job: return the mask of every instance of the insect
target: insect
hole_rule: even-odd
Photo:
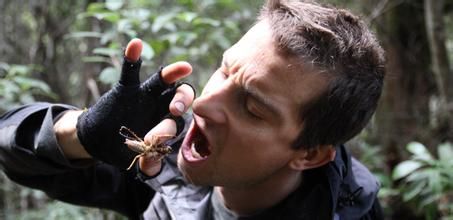
[[[161,158],[166,155],[172,152],[172,148],[161,143],[159,143],[161,138],[168,138],[175,137],[172,135],[156,135],[152,137],[150,144],[146,144],[142,138],[138,137],[135,133],[125,126],[121,126],[119,133],[122,136],[126,139],[124,143],[128,146],[128,148],[135,152],[139,153],[133,160],[127,170],[131,168],[137,159],[143,156],[150,156],[156,158]]]

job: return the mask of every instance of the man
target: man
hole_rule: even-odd
[[[122,125],[129,127],[149,143],[159,135],[178,135],[181,128],[178,118],[192,102],[194,94],[188,85],[176,86],[172,83],[190,73],[190,64],[178,63],[169,66],[140,86],[138,80],[140,41],[134,40],[127,46],[120,83],[88,110],[82,112],[68,105],[37,104],[23,107],[8,113],[0,119],[0,163],[8,176],[16,182],[46,191],[51,197],[76,204],[112,209],[132,218],[169,219],[380,219],[381,213],[377,199],[378,183],[366,168],[350,156],[342,144],[362,130],[375,110],[381,92],[384,73],[383,64],[383,52],[375,38],[358,18],[346,11],[304,2],[269,0],[263,9],[257,22],[239,41],[224,53],[222,65],[211,77],[199,98],[194,100],[192,121],[182,134],[170,141],[175,153],[161,160],[161,155],[143,156],[132,171],[124,171],[135,156],[123,143],[124,139],[117,133]],[[171,138],[165,136],[157,139],[161,143]]]

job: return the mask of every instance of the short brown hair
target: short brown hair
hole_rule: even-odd
[[[313,148],[321,145],[342,144],[359,133],[366,125],[375,111],[382,89],[385,72],[384,65],[384,52],[373,33],[369,29],[359,18],[346,10],[309,2],[286,0],[268,0],[260,14],[259,20],[266,20],[270,23],[277,49],[292,57],[300,58],[301,62],[313,65],[319,70],[319,74],[326,74],[329,81],[327,90],[308,106],[301,106],[300,117],[304,127],[292,146],[296,147]]]

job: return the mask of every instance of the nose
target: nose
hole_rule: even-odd
[[[228,104],[227,100],[228,94],[226,89],[219,86],[221,88],[212,88],[208,91],[204,91],[201,96],[194,100],[192,107],[194,113],[199,116],[203,118],[208,122],[217,123],[225,123],[227,119],[227,114]]]

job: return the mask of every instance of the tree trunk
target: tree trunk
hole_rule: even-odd
[[[389,10],[376,20],[378,28],[379,35],[387,55],[387,72],[384,91],[377,114],[376,115],[378,123],[378,133],[375,138],[383,145],[388,156],[391,168],[397,163],[401,161],[401,153],[405,146],[409,141],[416,140],[422,141],[427,138],[425,135],[429,127],[429,98],[434,91],[435,85],[431,74],[429,74],[429,57],[427,39],[425,29],[423,11],[423,0],[414,0],[409,3],[400,4],[388,9]]]
[[[430,128],[430,111],[429,106],[431,97],[436,91],[436,85],[429,68],[430,59],[429,48],[425,28],[423,5],[423,0],[403,1],[399,4],[391,3],[381,15],[374,20],[377,31],[387,56],[387,72],[383,94],[375,117],[377,122],[376,126],[378,131],[374,136],[374,141],[382,145],[388,170],[392,170],[400,162],[408,156],[405,147],[409,141],[419,141],[430,146],[432,139]],[[400,211],[405,209],[402,204],[391,204],[392,210],[392,219],[414,219],[412,212]]]
[[[448,85],[453,85],[453,78],[450,72],[450,66],[447,52],[444,19],[444,0],[424,0],[425,12],[425,21],[431,57],[431,69],[436,83],[438,95],[437,102],[437,106],[433,109],[435,122],[434,124],[440,140],[441,141],[453,140],[451,129],[451,109],[448,107],[452,100],[453,94],[453,88]]]

